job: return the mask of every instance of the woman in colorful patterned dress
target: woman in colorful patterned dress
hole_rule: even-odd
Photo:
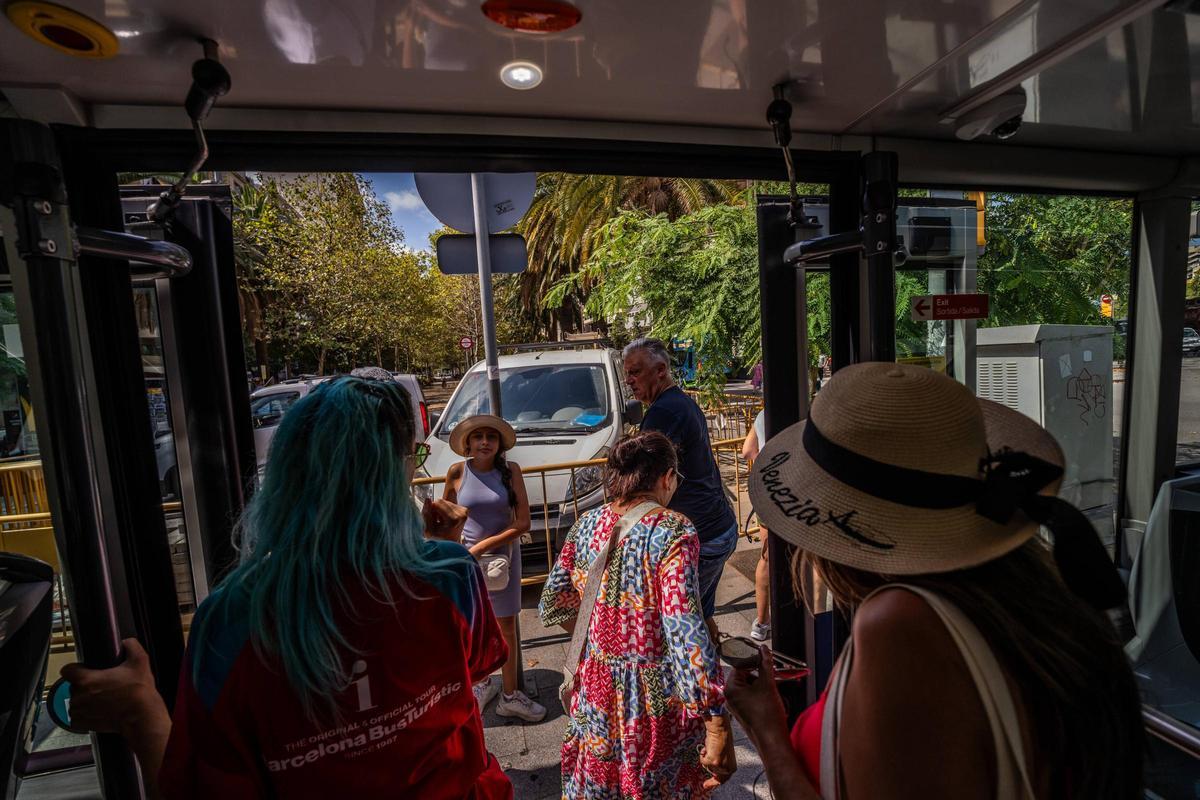
[[[614,546],[598,584],[587,587],[596,597],[570,703],[568,728],[562,749],[562,798],[632,798],[636,800],[704,797],[736,769],[730,727],[723,700],[723,673],[700,610],[697,570],[699,551],[698,535],[688,518],[664,508],[678,484],[674,446],[661,433],[647,432],[620,441],[610,455],[606,475],[609,503],[582,516],[571,530],[563,550],[546,583],[540,602],[542,624],[574,629],[589,570],[622,516],[647,500],[655,505]]]

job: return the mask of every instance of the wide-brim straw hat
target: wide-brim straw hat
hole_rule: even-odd
[[[756,459],[749,481],[750,499],[765,529],[821,558],[858,569],[888,575],[939,573],[975,566],[997,558],[1019,547],[1037,532],[1039,525],[1019,509],[1002,523],[982,513],[974,501],[935,508],[943,485],[961,490],[943,495],[957,498],[986,483],[997,454],[1027,454],[1040,460],[1040,477],[1034,478],[1037,495],[1055,496],[1060,485],[1064,456],[1055,439],[1033,420],[1005,406],[975,397],[965,386],[933,370],[907,365],[878,362],[849,366],[836,373],[815,398],[808,420],[791,426],[769,440]]]
[[[466,443],[469,436],[473,431],[484,428],[491,428],[499,433],[501,440],[501,449],[505,451],[512,449],[516,443],[516,434],[511,425],[501,418],[494,415],[474,415],[458,423],[451,433],[449,445],[454,453],[466,457]]]

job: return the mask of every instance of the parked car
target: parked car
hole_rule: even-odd
[[[251,396],[251,413],[257,460],[260,470],[265,463],[271,441],[283,416],[292,405],[322,382],[329,381],[331,377],[307,377],[287,381],[257,390]],[[423,437],[429,434],[429,417],[425,399],[416,375],[401,373],[393,373],[393,378],[403,385],[410,395],[417,436]]]
[[[1195,329],[1186,326],[1183,330],[1182,352],[1186,356],[1197,355],[1200,351],[1200,336]]]
[[[412,401],[414,417],[417,424],[416,432],[418,437],[426,437],[430,431],[430,422],[427,404],[418,378],[415,374],[397,373],[392,373],[394,378],[404,386],[409,393]]]
[[[260,474],[266,461],[271,441],[286,411],[300,399],[321,383],[330,380],[330,376],[320,377],[311,376],[286,381],[258,389],[251,394],[250,408],[258,469]],[[163,499],[178,499],[180,491],[179,473],[173,433],[169,429],[155,434],[154,441],[157,469]],[[393,377],[410,392],[417,436],[423,437],[429,434],[429,416],[424,396],[416,376],[411,374],[394,373]]]
[[[157,469],[162,499],[177,499],[179,495],[179,475],[173,433],[169,429],[155,434],[154,441]]]
[[[518,443],[509,456],[527,469],[540,465],[604,458],[626,429],[641,422],[642,405],[627,395],[620,352],[612,349],[568,350],[546,349],[499,357],[502,415],[515,429]],[[601,467],[578,468],[573,482],[567,470],[532,477],[526,481],[531,509],[532,527],[527,558],[541,556],[537,563],[545,562],[545,530],[550,529],[557,547],[579,514],[600,504],[603,500]],[[443,476],[454,462],[462,459],[449,448],[450,433],[459,422],[475,414],[492,413],[485,368],[481,362],[472,368],[455,389],[443,413],[434,415],[433,429],[427,440],[431,450],[422,472],[427,476]],[[426,493],[441,492],[441,485],[435,485]],[[549,509],[543,510],[543,498],[549,501]]]

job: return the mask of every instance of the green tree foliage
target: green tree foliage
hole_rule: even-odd
[[[978,290],[992,295],[991,316],[981,325],[1000,326],[1049,322],[1065,324],[1106,324],[1098,309],[1099,296],[1107,293],[1114,297],[1114,317],[1127,317],[1131,256],[1131,201],[1120,199],[1080,196],[994,194],[987,197],[986,220],[987,251],[979,260]]]
[[[711,205],[672,220],[667,215],[624,210],[602,228],[584,269],[558,283],[545,302],[553,305],[560,296],[585,283],[592,285],[586,308],[594,316],[612,319],[631,316],[647,318],[651,334],[666,339],[690,340],[697,351],[701,384],[724,382],[724,370],[736,362],[753,363],[759,358],[761,329],[758,304],[757,232],[753,210],[744,203]]]
[[[269,178],[240,190],[235,198],[235,235],[244,318],[257,355],[268,346],[274,358],[322,373],[369,363],[410,370],[424,358],[437,357],[423,348],[422,326],[434,315],[437,277],[428,254],[407,250],[386,206],[377,200],[368,181],[353,174],[319,174],[285,178]]]
[[[533,203],[516,230],[526,237],[530,265],[519,278],[520,302],[531,328],[554,339],[559,332],[579,331],[592,280],[589,276],[571,282],[565,291],[563,279],[583,273],[605,227],[624,210],[637,210],[674,220],[711,204],[729,202],[741,186],[735,182],[695,179],[540,173]],[[601,328],[607,327],[607,318],[599,319]]]
[[[586,264],[576,272],[560,279],[544,299],[549,307],[580,287],[589,287],[585,309],[595,317],[641,320],[655,336],[693,340],[701,361],[701,382],[719,382],[727,365],[748,366],[760,358],[757,231],[750,191],[733,202],[711,205],[678,217],[624,210],[595,232]],[[1101,293],[1114,295],[1116,316],[1123,316],[1128,303],[1131,210],[1128,201],[1093,197],[1000,194],[989,197],[987,212],[987,252],[979,258],[978,290],[992,294],[992,316],[980,324],[992,326],[1036,323],[1103,324],[1097,305]],[[929,293],[928,273],[922,269],[896,272],[897,351],[900,357],[927,355],[930,336],[928,324],[911,322],[909,311],[911,297]],[[828,276],[809,272],[807,284],[810,365],[816,365],[818,353],[830,353],[830,308]]]

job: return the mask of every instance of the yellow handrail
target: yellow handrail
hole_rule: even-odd
[[[571,470],[594,465],[603,465],[607,463],[607,458],[599,458],[589,460],[554,463],[527,467],[522,466],[521,471],[524,475]],[[446,476],[444,475],[414,478],[411,482],[413,486],[421,486],[445,482]]]

